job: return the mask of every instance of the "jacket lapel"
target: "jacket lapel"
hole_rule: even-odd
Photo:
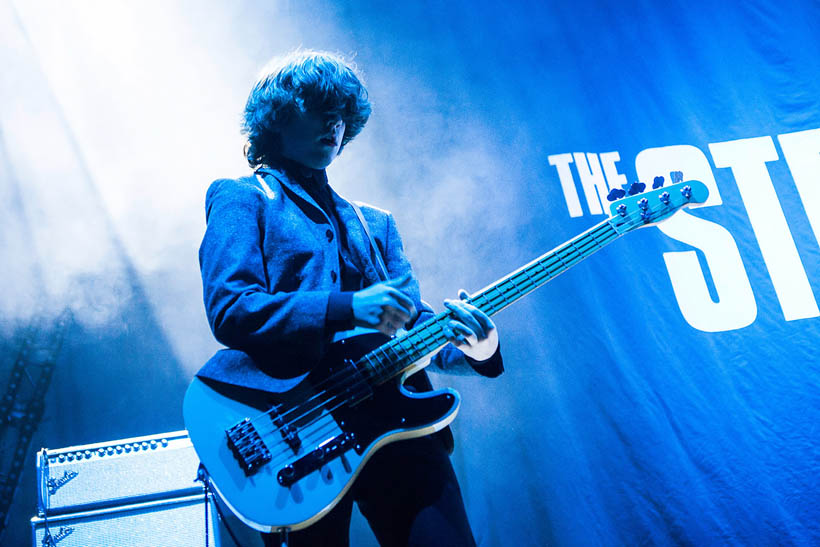
[[[301,185],[294,181],[283,171],[275,168],[266,167],[256,170],[261,176],[269,175],[276,179],[285,190],[292,194],[294,194],[309,205],[314,210],[305,213],[311,218],[316,218],[316,215],[320,215],[324,222],[332,226],[331,222],[327,215],[324,211],[313,198]]]

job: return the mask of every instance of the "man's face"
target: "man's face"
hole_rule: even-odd
[[[297,111],[286,124],[280,128],[281,144],[281,155],[285,158],[314,169],[324,169],[335,159],[341,146],[345,128],[345,122],[337,115],[330,115],[311,112],[303,113]]]

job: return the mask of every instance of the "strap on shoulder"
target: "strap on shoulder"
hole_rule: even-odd
[[[377,266],[377,272],[383,282],[389,279],[389,278],[384,260],[375,240],[372,235],[360,209],[356,204],[348,200],[347,202],[352,206],[370,242],[371,252],[371,257],[373,261]]]

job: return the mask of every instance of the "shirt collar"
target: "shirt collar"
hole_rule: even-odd
[[[328,179],[325,169],[315,169],[308,167],[286,158],[280,158],[274,163],[270,164],[270,168],[282,170],[292,179],[303,186],[317,188],[321,188],[328,184]]]

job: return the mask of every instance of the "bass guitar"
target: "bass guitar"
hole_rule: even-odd
[[[248,526],[266,532],[303,529],[322,517],[343,497],[366,462],[379,448],[394,441],[426,435],[444,428],[456,417],[461,397],[452,389],[415,393],[402,386],[405,378],[429,364],[429,358],[447,343],[442,326],[451,313],[447,310],[393,338],[373,332],[334,342],[320,364],[291,390],[278,394],[208,382],[195,378],[186,393],[183,407],[185,424],[194,447],[209,476],[213,488],[228,507]],[[634,183],[628,192],[615,188],[609,198],[623,198],[611,203],[609,218],[472,295],[467,301],[489,315],[495,314],[626,233],[664,220],[682,207],[705,202],[709,190],[699,181],[682,182],[682,172],[673,172],[673,183],[664,189],[662,176],[655,179],[654,190],[641,194],[643,183]]]

